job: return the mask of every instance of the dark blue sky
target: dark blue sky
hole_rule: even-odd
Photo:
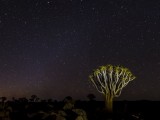
[[[69,95],[76,99],[84,99],[90,93],[94,93],[97,97],[97,99],[101,99],[101,94],[96,91],[96,90],[88,80],[88,77],[92,70],[101,65],[111,64],[116,65],[121,65],[130,69],[137,78],[126,86],[123,90],[119,100],[135,100],[139,99],[160,100],[160,47],[160,2],[156,1],[134,0],[121,0],[117,1],[109,0],[20,0],[0,0],[0,83],[0,96],[14,97],[29,97],[33,94],[35,94],[41,98],[49,98],[62,99]]]

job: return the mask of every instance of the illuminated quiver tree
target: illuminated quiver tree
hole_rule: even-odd
[[[89,76],[89,80],[91,81],[98,91],[99,92],[103,94],[105,98],[105,104],[107,111],[111,113],[112,111],[113,98],[116,97],[120,96],[122,90],[128,83],[136,78],[131,72],[129,69],[119,66],[107,65],[105,66],[101,66],[97,69],[93,71],[93,73]]]

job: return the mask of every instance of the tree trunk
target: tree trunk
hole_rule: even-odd
[[[105,107],[108,113],[111,114],[113,113],[113,97],[111,96],[106,96],[105,99]]]

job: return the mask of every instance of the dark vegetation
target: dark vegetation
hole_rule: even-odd
[[[92,93],[87,96],[89,99],[85,101],[77,100],[73,100],[72,97],[68,96],[61,101],[51,100],[53,99],[44,100],[40,100],[36,95],[32,95],[30,99],[22,98],[15,99],[14,97],[10,102],[6,97],[1,97],[0,108],[0,120],[108,120],[111,118],[114,120],[148,120],[157,119],[160,114],[159,110],[160,108],[160,102],[158,101],[148,101],[144,100],[138,101],[114,101],[113,104],[113,113],[114,114],[110,115],[105,112],[105,108],[104,101],[97,101],[96,102],[95,97]]]

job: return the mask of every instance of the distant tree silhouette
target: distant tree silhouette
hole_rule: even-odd
[[[54,101],[52,100],[54,99],[50,98],[46,101],[50,103]]]
[[[38,100],[41,99],[36,96],[38,95],[31,95],[30,101],[33,102],[38,102]]]
[[[5,97],[1,97],[0,100],[1,98],[1,102],[4,102],[8,99]]]
[[[25,97],[20,98],[19,99],[18,98],[19,102],[27,103],[28,101],[29,100]]]
[[[96,96],[93,94],[91,93],[87,95],[87,98],[91,101],[95,100]]]
[[[103,94],[105,98],[105,102],[106,110],[110,113],[112,113],[112,110],[113,98],[116,97],[120,96],[122,89],[131,81],[135,79],[135,76],[133,75],[129,69],[123,67],[110,65],[105,65],[107,66],[101,66],[97,69],[93,71],[93,73],[89,76],[89,80],[91,81],[98,91],[99,92]]]

